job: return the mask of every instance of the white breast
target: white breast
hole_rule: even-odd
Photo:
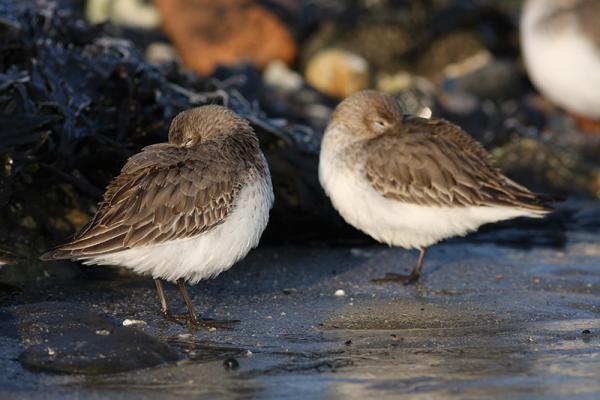
[[[592,118],[600,118],[600,49],[582,34],[574,21],[567,21],[563,30],[557,32],[547,31],[537,26],[542,11],[542,3],[533,4],[531,1],[526,8],[521,23],[521,37],[523,54],[529,75],[532,81],[541,93],[555,103],[568,110]]]
[[[270,176],[248,184],[241,190],[234,209],[224,222],[207,232],[192,238],[177,240],[160,245],[135,248],[116,253],[96,257],[83,263],[94,264],[117,265],[129,268],[140,274],[146,274],[169,281],[174,281],[182,277],[193,284],[203,279],[211,278],[228,269],[236,262],[245,256],[252,248],[256,247],[269,219],[269,212],[274,199]]]
[[[341,144],[335,140],[337,132],[328,130],[322,146],[319,169],[319,175],[322,186],[330,198],[334,207],[348,223],[379,241],[391,245],[407,248],[423,248],[434,244],[444,239],[456,236],[463,236],[478,229],[483,224],[524,216],[537,217],[542,216],[532,211],[518,208],[504,207],[439,207],[410,204],[386,198],[374,190],[361,172],[361,165],[352,168],[340,157]]]

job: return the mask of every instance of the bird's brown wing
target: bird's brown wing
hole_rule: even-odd
[[[376,137],[365,144],[367,156],[366,165],[366,176],[373,188],[387,198],[405,202],[428,206],[455,207],[478,206],[508,206],[524,208],[542,212],[550,210],[540,197],[504,176],[495,165],[491,155],[477,142],[455,125],[443,120],[428,120],[412,117],[405,117],[401,127],[392,132]]]
[[[72,242],[60,246],[43,255],[41,259],[83,259],[98,255],[116,252],[135,247],[160,244],[170,240],[191,237],[207,231],[222,222],[231,210],[246,168],[242,162],[232,163],[231,155],[223,154],[224,148],[206,142],[200,149],[187,149],[164,144],[153,145],[145,148],[142,152],[131,157],[120,173],[109,185],[96,215],[74,238]]]
[[[600,0],[580,0],[574,8],[573,11],[577,19],[580,29],[596,46],[600,50]]]

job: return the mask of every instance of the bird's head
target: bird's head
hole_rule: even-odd
[[[347,135],[353,136],[357,138],[370,138],[378,136],[398,127],[402,123],[403,111],[398,101],[391,96],[374,90],[366,90],[355,93],[344,100],[336,107],[330,122],[331,126],[341,127],[343,132]]]
[[[190,147],[206,141],[225,137],[236,134],[252,134],[253,131],[247,120],[241,117],[234,112],[223,106],[217,105],[207,105],[180,112],[173,120],[170,126],[168,136],[169,143],[182,147]]]

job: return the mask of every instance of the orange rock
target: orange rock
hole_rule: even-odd
[[[315,54],[308,62],[305,74],[305,78],[313,87],[330,96],[340,98],[346,97],[360,90],[367,89],[370,84],[370,71],[368,63],[363,57],[345,50],[335,48],[322,50]]]
[[[243,61],[249,62],[260,68],[265,67],[270,61],[281,60],[289,64],[294,60],[297,52],[297,44],[289,31],[273,13],[251,0],[154,0],[163,18],[163,28],[177,49],[183,61],[189,68],[204,74],[211,73],[220,64],[231,64]]]

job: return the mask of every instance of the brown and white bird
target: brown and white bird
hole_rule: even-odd
[[[189,311],[189,321],[193,324],[200,324],[187,291],[186,281],[192,284],[215,276],[228,269],[257,245],[269,219],[269,212],[274,199],[270,174],[265,158],[260,149],[257,136],[247,121],[225,107],[211,105],[192,109],[181,113],[174,118],[169,129],[168,142],[149,146],[130,158],[117,177],[109,184],[95,216],[70,242],[57,247],[42,256],[43,260],[71,259],[80,260],[85,264],[101,264],[122,266],[154,278],[164,317],[171,318],[160,280],[176,282],[179,286]],[[207,324],[214,326],[218,324],[214,321]]]
[[[441,119],[426,119],[405,115],[399,103],[391,96],[374,91],[361,91],[339,103],[333,114],[323,138],[320,155],[319,176],[321,184],[337,210],[348,223],[379,241],[388,245],[420,250],[420,258],[410,275],[389,274],[377,282],[393,281],[414,282],[419,278],[427,248],[447,238],[465,235],[478,229],[481,225],[523,216],[540,217],[551,211],[544,199],[504,176],[495,165],[491,155],[477,142],[456,125]]]
[[[520,33],[523,54],[528,73],[533,83],[541,93],[553,102],[571,112],[592,119],[600,120],[600,0],[528,0],[525,4],[521,20]]]

